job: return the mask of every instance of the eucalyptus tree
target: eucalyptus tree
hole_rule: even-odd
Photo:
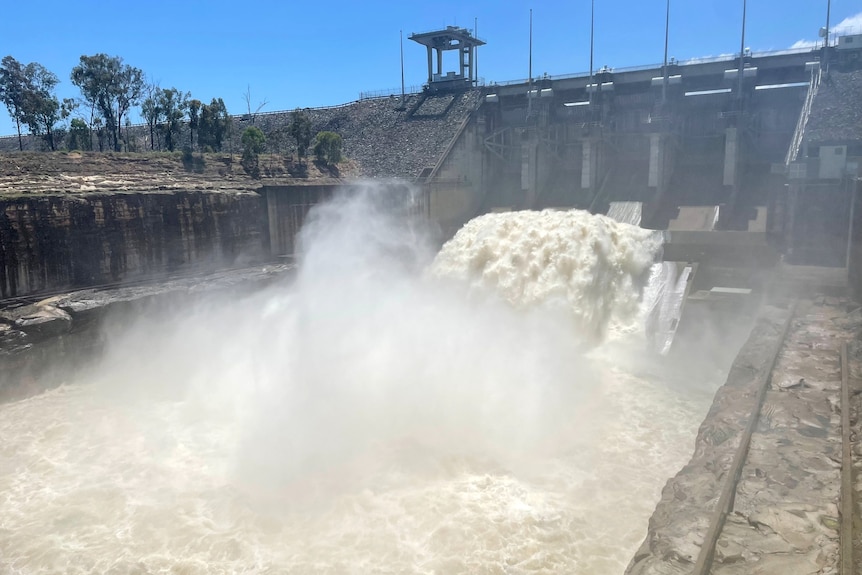
[[[204,151],[208,148],[212,151],[221,151],[225,137],[230,135],[232,120],[222,99],[214,97],[210,104],[202,104],[200,110],[200,116],[198,120],[198,137],[199,145]]]
[[[59,81],[56,75],[37,63],[30,63],[24,68],[27,79],[27,89],[25,93],[22,119],[28,126],[32,134],[42,136],[51,150],[55,151],[54,128],[61,118],[66,118],[72,109],[65,102],[62,106],[53,92]]]
[[[161,114],[161,122],[159,125],[159,129],[164,139],[166,148],[170,151],[174,151],[181,129],[182,123],[189,106],[188,100],[190,96],[189,92],[182,93],[175,88],[161,90],[158,96],[157,104]]]
[[[149,129],[151,151],[155,150],[156,140],[156,129],[161,121],[161,110],[158,103],[158,95],[160,88],[156,82],[151,82],[144,87],[145,97],[141,103],[141,114],[145,121]],[[159,140],[159,149],[161,149],[161,144]]]
[[[98,111],[105,124],[111,142],[116,152],[121,150],[121,128],[124,116],[132,106],[138,104],[144,88],[143,72],[139,69],[123,63],[122,58],[109,56],[103,53],[90,56],[82,55],[78,66],[74,67],[71,74],[71,82],[80,88],[84,101],[89,103],[92,109]]]
[[[194,150],[194,139],[195,133],[199,128],[200,113],[202,105],[201,100],[193,99],[188,102],[189,125],[190,131],[190,149]]]
[[[19,150],[23,150],[23,142],[21,132],[21,124],[28,125],[31,134],[44,137],[46,144],[53,150],[55,149],[54,136],[54,128],[59,120],[66,117],[71,111],[71,104],[62,106],[53,91],[58,83],[57,76],[40,64],[35,62],[24,65],[11,56],[5,56],[0,63],[0,100],[6,105],[11,117],[15,120],[19,143]]]
[[[287,130],[296,143],[297,149],[297,154],[299,158],[307,157],[307,153],[312,141],[312,137],[311,122],[308,116],[302,111],[298,109],[291,113],[291,120]]]
[[[10,55],[3,58],[0,62],[0,99],[7,108],[10,116],[16,124],[19,146],[19,150],[23,150],[23,142],[21,132],[21,126],[24,122],[24,111],[27,86],[25,67]]]

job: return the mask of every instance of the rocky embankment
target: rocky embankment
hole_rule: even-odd
[[[301,167],[289,158],[262,155],[260,162],[262,171],[273,176],[257,180],[248,176],[239,164],[239,156],[227,153],[197,154],[188,157],[180,153],[104,153],[103,152],[26,152],[0,153],[0,199],[10,199],[44,194],[83,195],[98,193],[192,191],[225,192],[256,191],[264,184],[277,185],[327,184],[357,176],[356,164],[348,159],[338,165],[339,177],[334,177],[331,169],[307,161]]]
[[[407,95],[403,101],[400,96],[355,101],[338,106],[302,109],[310,120],[312,135],[322,131],[334,131],[342,136],[345,161],[338,166],[337,176],[341,178],[361,177],[376,178],[415,178],[426,168],[434,166],[461,125],[480,104],[481,89],[472,89],[461,92],[433,94],[425,93]],[[257,114],[253,123],[263,130],[268,139],[268,151],[279,154],[280,158],[261,160],[261,167],[264,177],[307,179],[321,178],[331,174],[319,170],[311,163],[298,174],[292,158],[295,146],[287,132],[293,110]],[[233,142],[225,142],[224,149],[232,148],[238,155],[218,154],[208,155],[203,165],[198,158],[186,164],[182,179],[190,181],[201,175],[216,173],[237,183],[247,179],[239,166],[240,136],[250,123],[246,116],[233,116]],[[136,150],[149,151],[147,126],[136,126],[128,129]],[[18,151],[18,137],[0,137],[0,152]],[[40,150],[41,143],[37,137],[24,136],[25,150]],[[185,124],[180,135],[178,150],[189,144],[189,128]],[[139,157],[170,158],[172,153],[141,153]]]
[[[238,297],[287,278],[293,268],[288,265],[280,264],[215,273],[199,276],[111,289],[77,291],[48,298],[29,305],[0,308],[0,401],[30,395],[70,380],[77,371],[97,357],[105,345],[112,325],[123,325],[136,318],[151,317],[156,314],[181,314],[204,296]]]
[[[475,89],[459,93],[421,94],[408,95],[404,101],[399,97],[364,100],[338,107],[309,109],[304,110],[312,122],[312,131],[331,131],[341,134],[344,140],[344,154],[356,162],[359,176],[375,178],[390,178],[397,177],[411,179],[419,176],[423,169],[434,167],[462,124],[479,105],[481,90]],[[286,128],[290,120],[290,111],[261,115],[256,122],[265,132],[272,133]]]
[[[810,117],[806,126],[806,140],[814,144],[844,143],[854,141],[862,141],[862,108],[859,104],[862,91],[862,70],[848,72],[832,71],[824,76],[813,103]]]
[[[837,572],[839,545],[839,510],[841,455],[840,391],[841,387],[840,349],[842,342],[851,342],[851,374],[858,379],[862,357],[862,308],[848,313],[855,306],[846,299],[820,297],[798,302],[784,342],[781,337],[791,309],[765,306],[731,369],[726,384],[717,391],[712,407],[699,431],[693,458],[665,487],[660,501],[650,521],[648,535],[625,572],[631,575],[692,573],[716,513],[721,491],[731,472],[731,464],[755,409],[759,385],[766,384],[763,399],[727,518],[716,544],[710,573],[731,575],[755,573],[816,574]],[[781,348],[768,380],[777,346]]]

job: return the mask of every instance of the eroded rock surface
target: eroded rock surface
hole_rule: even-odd
[[[290,265],[278,264],[215,273],[160,282],[105,289],[87,289],[51,297],[33,304],[0,309],[0,400],[26,396],[66,381],[76,370],[98,356],[106,342],[104,323],[110,318],[138,317],[159,310],[186,309],[204,294],[238,294],[250,292],[286,278],[294,267]]]
[[[849,301],[832,298],[800,302],[769,384],[735,496],[734,505],[719,538],[711,574],[779,573],[784,574],[834,573],[837,569],[841,451],[840,407],[840,345],[862,327],[862,313],[848,313]],[[731,369],[726,383],[716,394],[714,403],[698,434],[695,453],[690,462],[666,486],[650,523],[647,537],[626,571],[631,574],[672,574],[691,573],[701,549],[732,460],[755,403],[756,383],[769,367],[771,352],[778,344],[787,309],[765,308]]]

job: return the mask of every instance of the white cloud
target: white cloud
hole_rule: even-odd
[[[846,18],[837,24],[831,27],[831,32],[830,39],[832,43],[837,42],[837,35],[856,34],[862,34],[862,12]],[[804,48],[814,48],[822,45],[823,40],[814,40],[800,39],[790,46],[791,49]]]
[[[797,41],[789,47],[792,49],[809,48],[813,48],[821,45],[821,41],[810,40],[806,40],[802,39]]]
[[[845,34],[862,33],[862,12],[846,18],[836,25],[832,27],[832,34]]]
[[[712,55],[696,57],[688,59],[681,60],[680,63],[687,64],[694,64],[703,63],[726,60],[738,56],[734,53],[724,53],[717,56]]]

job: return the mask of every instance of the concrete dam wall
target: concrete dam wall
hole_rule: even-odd
[[[83,195],[49,195],[0,199],[0,297],[4,298],[69,288],[96,285],[144,277],[150,278],[194,271],[203,271],[261,260],[268,251],[267,224],[261,196],[254,192],[169,191],[165,192]]]

